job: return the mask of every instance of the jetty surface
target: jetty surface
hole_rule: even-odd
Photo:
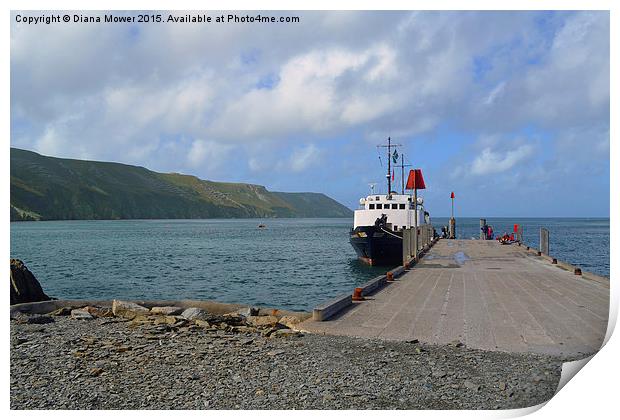
[[[462,343],[470,348],[521,353],[546,354],[578,359],[595,352],[602,346],[607,327],[610,291],[608,279],[590,275],[576,275],[567,264],[552,263],[550,257],[538,255],[524,246],[502,245],[496,241],[470,240],[439,240],[415,267],[362,301],[356,302],[327,321],[307,320],[300,326],[308,332],[403,341],[418,340],[425,343],[438,344]]]

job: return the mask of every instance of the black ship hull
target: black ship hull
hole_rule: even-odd
[[[361,226],[350,230],[350,242],[360,260],[372,266],[378,266],[401,265],[403,261],[402,254],[402,235],[397,232],[393,232],[389,229],[378,226]]]

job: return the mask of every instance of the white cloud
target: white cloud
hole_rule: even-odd
[[[187,155],[187,161],[190,166],[194,168],[201,166],[205,166],[210,169],[227,166],[229,165],[228,159],[233,148],[231,145],[222,144],[216,141],[211,141],[199,139],[193,141]]]
[[[503,153],[494,151],[490,148],[483,149],[479,156],[476,157],[471,166],[471,172],[475,175],[486,175],[494,173],[498,173],[508,171],[524,160],[531,156],[534,150],[533,146],[526,144],[524,144],[512,150],[509,150]]]
[[[494,104],[497,99],[501,97],[504,92],[506,84],[505,82],[501,82],[494,88],[491,91],[483,101],[483,104],[488,106]]]
[[[297,172],[301,172],[319,163],[321,154],[318,148],[315,145],[311,144],[299,149],[295,150],[290,158],[289,165],[292,171]]]
[[[219,137],[252,138],[281,137],[301,131],[320,133],[372,120],[381,116],[390,109],[390,104],[397,100],[397,94],[390,99],[386,93],[375,95],[375,85],[391,80],[395,76],[394,63],[396,52],[384,45],[377,45],[361,51],[339,48],[312,51],[292,57],[282,65],[278,75],[278,84],[272,89],[253,88],[228,104],[220,114],[215,117],[213,124],[208,131]],[[342,84],[347,84],[347,88],[342,90]],[[236,126],[232,132],[230,126]]]

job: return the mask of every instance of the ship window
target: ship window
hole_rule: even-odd
[[[376,205],[377,210],[378,209],[382,209],[382,204],[378,203]]]
[[[397,209],[398,208],[398,204],[392,204],[392,209]]]
[[[400,209],[405,209],[405,204],[403,203],[401,204],[399,204]]]
[[[380,198],[381,197],[377,196],[374,198],[378,201]]]
[[[374,209],[375,207],[375,205],[373,204],[369,204],[369,209]]]

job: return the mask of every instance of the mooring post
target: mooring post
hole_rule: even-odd
[[[541,253],[545,255],[549,255],[549,231],[545,228],[540,228],[540,236],[539,249]]]

